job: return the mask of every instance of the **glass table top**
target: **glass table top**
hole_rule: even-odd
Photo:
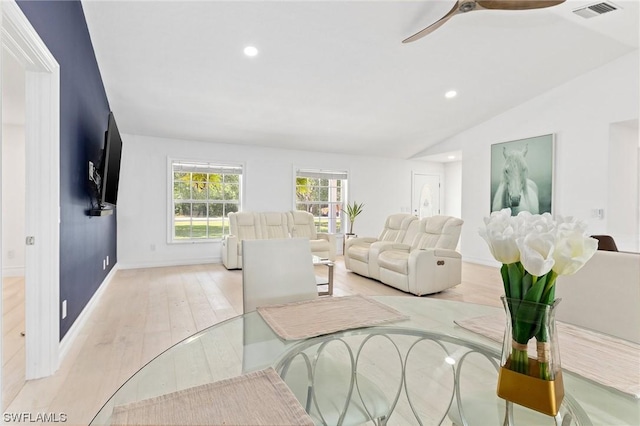
[[[418,297],[379,296],[373,298],[407,315],[410,319],[381,326],[352,330],[300,341],[284,341],[277,336],[255,311],[236,317],[204,330],[170,348],[150,362],[129,379],[107,402],[93,420],[94,425],[108,424],[114,407],[233,377],[272,366],[292,388],[300,385],[295,376],[305,375],[305,358],[320,370],[326,364],[330,383],[324,383],[322,376],[310,377],[305,386],[311,384],[320,402],[314,406],[308,397],[300,401],[318,423],[333,424],[323,405],[332,403],[321,399],[323,386],[358,391],[366,385],[382,390],[379,397],[392,406],[387,424],[503,424],[505,402],[495,396],[500,350],[499,343],[456,326],[454,320],[501,313],[501,308]],[[565,371],[564,377],[565,396],[559,421],[520,407],[514,410],[515,424],[640,425],[640,404],[638,400]],[[369,408],[365,402],[365,411],[376,411],[374,401]],[[343,391],[331,392],[334,398]]]

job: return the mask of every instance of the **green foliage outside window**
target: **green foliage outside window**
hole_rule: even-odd
[[[229,234],[229,222],[227,216],[228,212],[237,212],[239,208],[241,175],[234,173],[201,173],[180,171],[173,174],[173,188],[174,210],[173,220],[174,228],[174,239],[178,240],[185,239],[219,239]]]
[[[343,187],[346,182],[340,179],[330,179],[303,177],[298,176],[296,179],[296,209],[309,212],[314,216],[315,220],[316,228],[318,232],[334,232],[338,233],[342,232],[341,220],[343,203],[342,199],[343,195]]]

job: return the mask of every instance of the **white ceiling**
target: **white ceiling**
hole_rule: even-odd
[[[454,0],[430,1],[108,1],[84,0],[83,7],[110,105],[122,133],[172,138],[332,152],[410,158],[430,146],[639,47],[639,1],[615,0],[623,9],[588,20],[575,16],[571,10],[594,2],[571,1],[551,9],[524,11],[479,11],[457,16],[432,34],[409,45],[400,41],[440,18],[453,6]],[[255,45],[261,53],[255,58],[244,57],[242,50],[247,45]],[[454,99],[444,99],[444,93],[453,88],[460,94]]]

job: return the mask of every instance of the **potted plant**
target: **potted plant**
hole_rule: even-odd
[[[349,230],[347,235],[353,235],[353,228],[354,222],[357,216],[362,213],[363,209],[364,203],[357,204],[355,201],[351,204],[347,204],[346,208],[347,216],[349,223]]]

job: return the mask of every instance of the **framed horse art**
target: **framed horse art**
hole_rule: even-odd
[[[501,143],[493,144],[491,148],[491,212],[510,207],[513,216],[517,215],[521,211],[527,211],[533,214],[548,212],[552,214],[552,204],[554,157],[554,134],[541,136]]]

